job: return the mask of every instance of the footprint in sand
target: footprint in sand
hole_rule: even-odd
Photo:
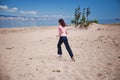
[[[11,80],[11,77],[9,76],[5,76],[5,80]],[[0,79],[2,80],[1,77]]]
[[[118,59],[120,59],[120,56],[118,56]]]
[[[54,70],[51,72],[62,72],[59,70]]]
[[[29,66],[29,64],[25,64],[28,66]]]
[[[112,65],[112,63],[107,63],[107,65]]]
[[[29,60],[32,60],[32,58],[29,58]]]
[[[16,47],[10,47],[5,49],[10,50],[11,50]]]
[[[99,73],[98,72],[97,77],[100,77],[104,75],[100,73]]]
[[[38,69],[35,70],[38,71]]]

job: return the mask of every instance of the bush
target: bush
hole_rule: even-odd
[[[82,27],[88,27],[90,25],[88,24],[94,23],[98,23],[98,21],[96,19],[91,21],[81,22],[80,25]]]
[[[71,20],[71,23],[74,24],[75,24],[75,20]]]
[[[94,19],[96,20],[90,21],[88,22],[92,23],[98,23],[98,20]]]

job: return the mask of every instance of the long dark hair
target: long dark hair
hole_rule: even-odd
[[[66,25],[64,20],[63,19],[59,19],[58,21],[62,27],[65,27]]]

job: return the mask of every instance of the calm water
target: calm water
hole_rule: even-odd
[[[0,23],[0,28],[9,28],[22,27],[27,27],[40,26],[53,26],[57,25],[57,21],[55,20],[1,20]]]
[[[98,20],[100,24],[120,24],[120,20],[108,19],[100,19],[102,20]]]
[[[58,24],[58,20],[0,20],[0,28],[10,28],[23,27],[27,27],[40,26],[38,27],[45,26],[57,26]],[[111,19],[107,20],[109,19],[105,19],[103,20],[98,20],[100,24],[118,24],[119,23],[120,25],[120,20],[109,20]],[[67,24],[71,24],[71,22],[69,22],[73,19],[65,19],[65,21]]]

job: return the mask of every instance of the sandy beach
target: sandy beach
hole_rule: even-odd
[[[83,29],[75,28],[72,26],[67,27],[68,35],[69,42],[75,57],[76,61],[75,63],[71,60],[69,55],[63,43],[62,47],[63,53],[63,54],[62,58],[58,58],[57,53],[57,47],[58,37],[56,37],[57,33],[57,26],[51,27],[41,27],[21,28],[13,28],[9,29],[1,28],[0,31],[0,80],[120,80],[120,25],[106,25],[94,24],[95,23],[91,24],[87,30]]]

